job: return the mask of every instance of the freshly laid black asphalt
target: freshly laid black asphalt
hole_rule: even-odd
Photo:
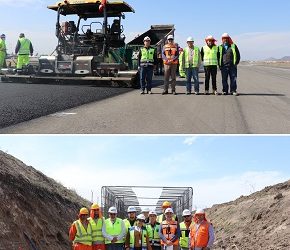
[[[84,104],[101,100],[131,91],[133,89],[127,88],[117,88],[76,85],[64,85],[32,84],[10,83],[0,82],[0,128],[2,128],[25,121],[57,112]]]

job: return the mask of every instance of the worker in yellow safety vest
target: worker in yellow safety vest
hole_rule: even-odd
[[[31,41],[25,37],[24,33],[20,33],[18,42],[17,43],[15,50],[15,54],[18,54],[17,61],[17,71],[20,71],[23,67],[28,65],[30,61],[29,56],[30,54],[32,57],[33,53],[33,47]]]
[[[164,221],[165,219],[165,214],[164,214],[166,209],[168,208],[172,208],[172,206],[170,202],[168,201],[164,201],[162,205],[162,214],[161,214],[157,217],[157,221],[161,224],[163,220]],[[173,215],[173,219],[177,221],[178,221],[178,219],[176,215],[174,213]]]
[[[135,226],[130,227],[127,233],[125,244],[125,249],[128,250],[152,250],[150,244],[149,239],[148,232],[145,225],[145,215],[141,214],[137,216],[137,222]]]
[[[210,35],[205,38],[206,45],[202,47],[201,52],[201,56],[203,63],[204,61],[205,79],[205,94],[208,95],[209,93],[209,88],[210,76],[212,79],[212,90],[214,95],[218,95],[217,86],[216,75],[217,77],[217,69],[219,58],[219,51],[217,46],[216,45],[216,41],[213,36]]]
[[[180,246],[181,250],[187,250],[190,248],[189,241],[190,228],[193,224],[192,219],[192,215],[190,211],[191,210],[186,209],[182,211],[182,216],[184,220],[180,224],[181,237],[180,238]]]
[[[161,245],[159,233],[160,223],[156,221],[157,217],[157,213],[154,211],[150,211],[149,214],[149,222],[146,226],[148,232],[149,240],[152,250],[161,250]]]
[[[89,213],[88,209],[84,207],[82,208],[81,208],[78,215],[79,219],[73,222],[73,223],[70,228],[69,233],[69,238],[73,243],[73,250],[92,250],[92,227],[88,219]]]
[[[5,40],[6,38],[5,34],[2,34],[0,38],[0,71],[6,64],[5,65],[6,54],[6,44]]]
[[[145,217],[145,224],[148,224],[149,222],[149,215],[150,209],[148,207],[144,207],[146,208],[143,208],[141,212]]]
[[[109,218],[105,220],[105,225],[102,229],[102,232],[105,239],[105,242],[106,250],[123,250],[124,238],[126,234],[126,228],[124,223],[122,219],[117,217],[117,211],[116,207],[110,207],[108,211],[109,217]]]
[[[135,207],[133,206],[129,206],[127,210],[128,218],[127,218],[123,220],[125,224],[126,230],[127,232],[129,228],[135,225],[136,225],[136,213],[137,211]]]
[[[198,72],[199,74],[199,68],[201,64],[201,57],[200,52],[198,47],[194,45],[194,40],[192,37],[188,37],[187,40],[187,45],[188,45],[184,50],[181,58],[180,61],[179,59],[181,68],[183,68],[184,71],[186,76],[186,94],[189,95],[191,94],[192,85],[191,82],[192,77],[194,81],[194,91],[197,96],[199,93],[199,77]]]
[[[103,226],[105,226],[105,220],[103,216],[102,215],[101,209],[97,203],[95,203],[91,205],[90,216],[89,220],[92,228],[92,250],[105,250],[105,240],[102,231]]]

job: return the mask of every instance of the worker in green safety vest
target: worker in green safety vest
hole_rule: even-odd
[[[190,211],[191,210],[185,209],[182,214],[183,219],[184,219],[180,224],[181,237],[180,238],[180,244],[181,250],[187,250],[191,247],[189,245],[189,240],[190,228],[193,224],[192,219],[192,215]]]
[[[148,232],[149,240],[152,250],[161,250],[161,245],[159,233],[160,224],[161,223],[157,222],[157,213],[154,211],[150,211],[149,214],[149,222],[146,226]]]
[[[237,65],[239,64],[240,60],[240,54],[239,50],[237,46],[232,40],[228,33],[224,33],[222,36],[222,43],[219,47],[220,58],[219,62],[219,66],[221,70],[222,81],[223,89],[222,94],[224,95],[231,94],[236,96],[238,95],[237,90]],[[229,79],[230,77],[230,93],[229,90],[228,77]]]
[[[127,233],[125,244],[125,249],[128,250],[152,250],[150,244],[149,239],[148,232],[145,225],[145,215],[141,214],[137,216],[137,224],[134,226],[130,227],[128,232]]]
[[[6,53],[6,44],[5,40],[6,38],[5,34],[2,34],[0,38],[0,69],[4,67],[5,63]]]
[[[18,54],[17,61],[17,72],[20,72],[25,65],[26,67],[29,63],[30,62],[29,55],[33,56],[33,47],[31,41],[25,37],[24,33],[22,33],[19,35],[19,39],[16,46],[15,50],[15,54]]]
[[[203,63],[204,61],[205,79],[205,94],[208,95],[209,93],[209,88],[210,76],[212,79],[212,90],[214,95],[218,95],[217,87],[217,83],[216,79],[217,75],[217,69],[219,58],[219,53],[218,48],[216,45],[216,41],[213,36],[210,35],[206,37],[205,42],[206,40],[206,45],[201,48],[201,56]]]
[[[125,225],[122,219],[117,217],[117,211],[116,207],[110,207],[108,211],[109,217],[109,218],[105,220],[105,225],[102,229],[102,232],[105,239],[106,250],[123,250],[124,238],[126,234],[126,230]]]
[[[187,45],[188,45],[184,50],[182,56],[179,61],[180,61],[180,64],[184,71],[186,75],[187,80],[186,85],[186,94],[189,95],[191,94],[192,85],[191,84],[191,80],[193,77],[194,83],[194,91],[197,96],[199,93],[199,74],[198,76],[199,67],[201,63],[201,57],[200,52],[198,47],[194,45],[194,40],[192,37],[188,37],[187,40]]]

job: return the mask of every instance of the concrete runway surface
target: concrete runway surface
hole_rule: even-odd
[[[169,95],[161,96],[162,86],[156,86],[153,90],[154,94],[141,96],[138,90],[101,88],[89,86],[37,85],[12,84],[0,83],[0,98],[1,126],[0,133],[35,134],[79,134],[83,133],[104,134],[252,134],[290,134],[290,69],[285,69],[248,65],[241,65],[238,69],[238,88],[239,96],[225,96],[185,95],[184,80],[178,81],[177,96]],[[201,73],[200,83],[200,90],[204,93],[204,77]],[[221,93],[220,71],[218,72],[218,89]]]

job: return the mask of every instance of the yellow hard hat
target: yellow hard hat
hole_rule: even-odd
[[[164,201],[162,205],[163,208],[167,207],[171,207],[171,203],[168,201]]]
[[[89,213],[88,209],[84,207],[80,209],[79,214],[80,215],[88,215]]]
[[[99,205],[97,203],[93,203],[91,206],[91,210],[95,210],[99,209]]]

